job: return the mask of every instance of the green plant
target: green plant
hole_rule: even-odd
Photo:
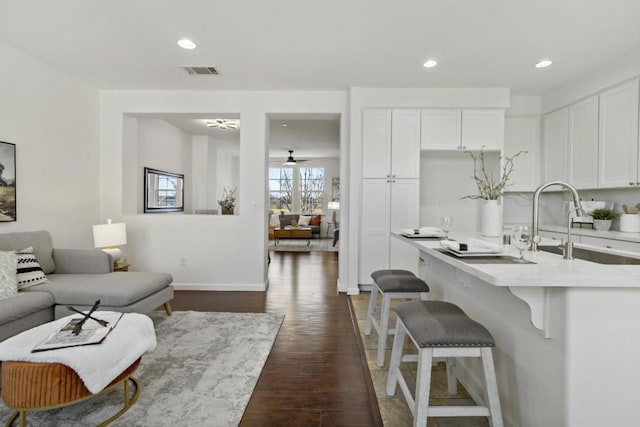
[[[617,212],[609,209],[603,208],[601,209],[596,209],[592,211],[590,215],[591,215],[594,220],[612,220],[617,218],[621,215]]]
[[[496,200],[500,198],[504,193],[508,184],[509,177],[513,170],[513,160],[527,151],[520,151],[514,155],[501,157],[502,161],[501,173],[498,180],[494,175],[493,172],[489,173],[486,168],[485,161],[485,153],[481,148],[479,156],[470,151],[466,151],[474,161],[474,173],[472,177],[478,189],[479,194],[475,195],[468,195],[462,198],[475,199]]]
[[[223,192],[222,199],[218,200],[218,203],[222,209],[227,210],[233,210],[235,206],[236,196],[236,189],[231,189],[230,187],[224,186]]]

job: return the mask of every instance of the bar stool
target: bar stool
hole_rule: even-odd
[[[395,334],[395,329],[389,329],[389,318],[391,302],[392,298],[415,299],[424,299],[429,288],[425,282],[410,271],[395,269],[375,270],[371,275],[373,281],[367,315],[367,320],[365,328],[365,335],[370,335],[372,326],[374,327],[378,335],[378,345],[376,362],[379,367],[384,366],[384,362],[387,336]],[[380,307],[377,306],[378,292],[382,297],[382,302]],[[380,311],[380,323],[375,317],[375,313]]]
[[[491,427],[502,427],[503,423],[491,348],[496,345],[494,339],[485,327],[470,318],[456,305],[442,301],[412,301],[400,305],[394,309],[398,317],[390,364],[386,391],[389,396],[394,396],[398,382],[414,418],[414,427],[427,425],[427,417],[462,416],[488,416]],[[455,389],[456,376],[455,371],[455,357],[481,357],[485,382],[484,390],[486,406],[429,406],[432,360],[437,357],[447,359],[447,376],[450,391]],[[418,365],[415,393],[413,397],[399,367],[402,361],[416,361],[415,355],[402,357],[405,338],[408,335],[418,349],[417,361]]]

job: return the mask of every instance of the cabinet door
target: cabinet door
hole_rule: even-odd
[[[391,110],[363,110],[362,137],[362,178],[385,178],[390,176],[391,154]]]
[[[514,168],[510,177],[509,182],[508,191],[534,191],[540,184],[540,116],[533,117],[507,117],[505,120],[505,127],[504,156],[511,157],[521,151],[527,151],[514,160]]]
[[[544,116],[544,173],[545,181],[561,180],[566,181],[568,177],[567,171],[568,167],[567,161],[568,143],[568,108],[564,108]]]
[[[421,120],[420,111],[412,110],[393,110],[392,115],[391,159],[391,175],[395,178],[419,178],[420,174],[420,134]]]
[[[445,110],[435,109],[433,110],[422,110],[421,115],[421,149],[426,150],[456,150],[460,148],[461,141],[462,117],[461,110]]]
[[[600,138],[599,155],[599,177],[598,184],[600,188],[638,185],[639,181],[637,173],[638,165],[638,79],[628,83],[614,88],[600,95],[600,119],[599,134]]]
[[[463,149],[472,150],[478,150],[483,148],[486,150],[502,150],[504,143],[504,110],[463,110],[462,115],[462,135],[461,144]]]
[[[405,228],[415,228],[419,227],[419,202],[420,196],[419,179],[392,179],[390,209],[391,231],[399,231]],[[410,245],[392,236],[390,241],[389,268],[405,269],[417,274],[419,254],[417,249]]]
[[[390,183],[388,179],[362,179],[362,203],[360,227],[359,270],[359,284],[371,284],[372,280],[370,276],[371,272],[380,269],[389,268],[390,213],[389,209],[390,203]]]
[[[592,189],[597,187],[598,153],[598,126],[599,104],[598,97],[594,96],[569,107],[569,139],[568,146],[569,150],[568,154],[569,158],[569,182],[578,188],[588,188]]]

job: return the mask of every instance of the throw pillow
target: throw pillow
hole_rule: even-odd
[[[312,218],[311,219],[309,224],[312,225],[316,225],[316,226],[321,224],[321,215],[317,215]]]
[[[0,300],[12,297],[18,295],[17,288],[17,280],[16,276],[17,262],[17,257],[14,251],[10,251],[8,252],[0,252]]]
[[[275,213],[273,213],[272,215],[271,213],[270,221],[269,225],[273,226],[278,227],[280,226],[279,217],[279,215]]]
[[[311,222],[312,217],[308,216],[302,216],[302,214],[299,218],[298,223],[299,226],[306,226],[310,225],[310,220]]]
[[[29,247],[20,251],[16,252],[17,258],[17,285],[19,291],[31,286],[48,282],[47,278],[33,253],[33,247]]]

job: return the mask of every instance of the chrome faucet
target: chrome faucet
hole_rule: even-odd
[[[573,197],[574,208],[578,216],[584,215],[580,202],[580,199],[577,190],[571,185],[562,181],[550,181],[539,186],[535,191],[533,197],[533,208],[532,231],[532,240],[530,248],[531,251],[538,251],[538,244],[541,240],[538,234],[539,198],[540,194],[547,188],[555,185],[560,186],[570,191]],[[568,224],[567,239],[564,248],[564,259],[571,259],[572,255],[573,243],[571,237],[571,222],[569,218]]]

